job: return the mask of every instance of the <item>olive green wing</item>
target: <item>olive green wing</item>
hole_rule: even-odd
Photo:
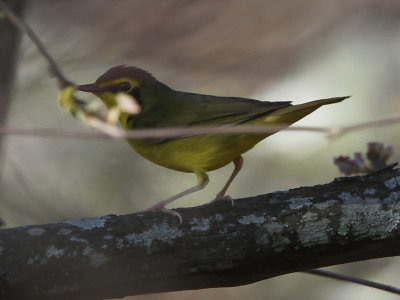
[[[178,92],[177,98],[173,99],[179,104],[175,107],[175,111],[169,113],[170,117],[167,123],[176,126],[220,126],[235,125],[243,123],[278,109],[285,107],[290,106],[290,102],[265,102],[246,98],[228,97],[221,97],[180,92]]]
[[[165,97],[157,101],[157,105],[137,117],[135,128],[174,127],[203,126],[227,126],[240,124],[282,108],[290,106],[290,102],[265,102],[251,99],[232,97],[221,97],[180,92],[174,91],[173,96],[164,95]],[[165,139],[152,139],[152,142],[157,143],[164,142],[177,138],[169,138]],[[149,102],[150,98],[142,100]]]

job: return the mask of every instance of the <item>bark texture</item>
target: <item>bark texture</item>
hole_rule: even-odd
[[[298,188],[234,201],[234,207],[228,202],[219,202],[192,208],[178,209],[184,219],[182,226],[175,217],[162,213],[140,213],[118,216],[114,215],[50,224],[27,226],[0,230],[0,299],[102,299],[149,293],[241,285],[293,272],[332,265],[400,254],[400,170],[390,170],[369,175],[337,179],[329,184]]]

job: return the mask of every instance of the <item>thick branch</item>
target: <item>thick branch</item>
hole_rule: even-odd
[[[312,187],[306,187],[244,199],[235,200],[235,206],[231,207],[230,202],[220,202],[192,208],[178,209],[185,221],[180,225],[177,218],[163,213],[146,213],[117,216],[113,215],[53,224],[29,226],[0,230],[0,289],[1,299],[100,299],[147,293],[241,285],[293,272],[337,264],[400,254],[400,170],[394,170],[360,177],[340,178],[331,183]]]

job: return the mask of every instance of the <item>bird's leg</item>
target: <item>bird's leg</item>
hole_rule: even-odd
[[[166,199],[157,203],[154,205],[142,211],[142,212],[155,211],[162,211],[171,214],[179,218],[180,223],[182,224],[183,219],[181,215],[177,212],[173,210],[164,207],[175,200],[205,188],[209,181],[208,175],[204,172],[199,172],[195,174],[197,175],[198,184],[184,191]]]
[[[240,156],[233,161],[234,165],[234,169],[225,185],[221,191],[217,194],[215,199],[212,201],[223,200],[228,200],[232,201],[232,205],[233,207],[233,202],[230,196],[225,196],[225,194],[228,188],[234,179],[241,169],[243,165],[243,158],[244,157]]]

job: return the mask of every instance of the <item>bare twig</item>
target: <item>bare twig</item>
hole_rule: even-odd
[[[105,122],[99,122],[99,120],[90,118],[85,121],[95,128],[99,129],[105,133],[76,130],[71,130],[51,128],[12,128],[0,127],[0,135],[14,135],[27,136],[73,138],[98,139],[141,139],[164,138],[171,138],[185,136],[189,136],[205,134],[238,134],[242,133],[255,134],[264,134],[270,132],[275,132],[278,130],[319,132],[324,133],[326,129],[315,127],[288,127],[290,128],[275,126],[246,126],[224,127],[214,127],[216,128],[206,127],[173,128],[125,130],[109,124]]]
[[[185,128],[181,127],[175,128],[159,128],[145,129],[125,130],[109,124],[92,116],[91,116],[84,121],[91,126],[105,132],[103,133],[74,130],[70,130],[50,128],[12,128],[0,127],[0,135],[48,136],[49,137],[101,139],[141,139],[164,138],[173,138],[185,136],[189,136],[207,134],[260,134],[273,133],[279,131],[298,131],[315,132],[325,134],[329,136],[340,137],[351,132],[372,127],[390,125],[400,122],[400,116],[381,119],[349,126],[337,127],[321,127],[291,126],[291,127],[275,125],[254,126],[242,125],[227,127],[195,127]]]
[[[332,128],[329,130],[328,135],[333,138],[339,137],[350,132],[357,131],[363,129],[390,125],[398,123],[400,123],[400,115],[394,115],[392,116],[386,117],[375,120],[356,124],[342,127]]]
[[[385,291],[400,295],[400,288],[393,286],[380,283],[364,279],[337,273],[325,270],[317,269],[319,270],[313,270],[305,271],[301,272],[304,273],[321,276],[343,281],[350,282],[357,284],[366,286]]]

